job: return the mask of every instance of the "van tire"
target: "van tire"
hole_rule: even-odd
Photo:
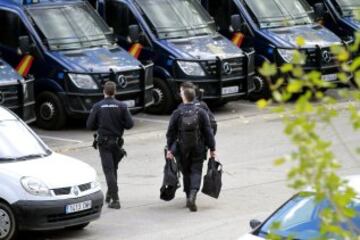
[[[147,112],[154,114],[167,114],[171,112],[171,110],[173,110],[175,106],[175,100],[170,88],[164,80],[158,78],[154,78],[154,87],[153,92],[154,100],[154,104],[147,109]]]
[[[41,128],[48,130],[57,130],[62,128],[65,126],[67,118],[66,112],[63,104],[58,95],[54,93],[50,92],[43,92],[36,98],[36,109],[37,125]]]
[[[82,230],[90,224],[90,222],[86,222],[88,223],[85,223],[69,227],[66,228],[66,229],[74,231],[78,231]]]
[[[12,210],[6,203],[0,202],[0,240],[13,240],[16,238],[17,232],[17,226],[16,219]]]

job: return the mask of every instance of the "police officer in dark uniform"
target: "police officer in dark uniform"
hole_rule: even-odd
[[[104,99],[93,106],[87,121],[87,128],[93,130],[97,130],[97,145],[99,149],[103,171],[105,175],[108,188],[106,196],[106,202],[109,203],[109,208],[120,209],[120,203],[118,194],[117,177],[117,171],[119,163],[126,153],[123,148],[123,137],[124,129],[128,130],[132,128],[134,124],[130,113],[128,109],[127,105],[115,99],[116,89],[116,83],[109,81],[104,84]]]
[[[195,88],[188,87],[184,83],[180,88],[180,93],[183,103],[173,113],[170,120],[168,130],[166,136],[168,149],[166,158],[173,161],[174,157],[174,148],[175,145],[180,155],[180,165],[183,176],[184,192],[186,193],[187,199],[186,206],[192,211],[197,211],[196,200],[197,193],[200,189],[204,156],[203,151],[205,147],[209,147],[211,157],[216,157],[215,145],[215,141],[212,129],[211,128],[209,118],[205,110],[196,106],[194,102],[196,98]],[[184,130],[187,126],[194,126],[195,132]],[[184,140],[187,135],[192,136]],[[192,142],[195,138],[196,142]]]

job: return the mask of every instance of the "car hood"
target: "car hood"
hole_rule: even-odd
[[[94,169],[87,164],[75,159],[58,154],[52,153],[50,156],[38,159],[23,161],[4,163],[0,164],[0,174],[8,174],[15,178],[19,178],[27,176],[29,177],[33,177],[40,180],[46,184],[50,189],[68,187],[78,185],[95,181],[96,177],[96,173]]]
[[[174,53],[176,54],[178,58],[189,59],[208,60],[217,58],[215,57],[225,58],[229,58],[243,56],[243,52],[231,42],[224,37],[219,35],[214,36],[206,36],[190,38],[185,39],[167,40],[163,40],[170,48],[175,49]]]
[[[353,17],[348,17],[344,19],[352,26],[350,27],[354,28],[356,30],[360,30],[360,20],[358,20]]]
[[[114,71],[119,71],[123,70],[128,69],[138,68],[141,64],[138,60],[134,58],[127,52],[122,49],[118,48],[93,48],[89,49],[84,49],[73,51],[69,51],[53,52],[54,56],[61,61],[67,66],[68,70],[72,72],[85,73],[107,73],[111,69]]]
[[[9,82],[13,82],[18,80],[22,80],[23,78],[9,65],[1,59],[0,60],[0,84],[2,83]]]
[[[254,240],[265,239],[251,234],[247,234],[242,236],[237,240]]]
[[[289,48],[297,48],[296,38],[301,36],[305,39],[305,43],[304,48],[313,48],[317,46],[324,47],[329,47],[332,45],[341,43],[341,39],[336,35],[327,29],[319,25],[305,25],[301,26],[298,26],[282,28],[264,30],[266,34],[270,35],[278,42],[279,42],[282,47]]]

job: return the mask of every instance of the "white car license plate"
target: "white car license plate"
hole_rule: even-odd
[[[90,200],[88,201],[86,201],[78,203],[67,205],[65,210],[66,214],[68,214],[82,211],[87,210],[92,208],[92,201]]]
[[[337,74],[330,74],[326,75],[322,75],[322,79],[325,81],[330,81],[328,82],[335,81],[337,80]]]
[[[231,87],[226,87],[222,88],[222,95],[232,94],[234,93],[238,93],[239,91],[239,86],[233,86]]]
[[[135,100],[127,100],[122,102],[124,103],[130,108],[135,107]]]

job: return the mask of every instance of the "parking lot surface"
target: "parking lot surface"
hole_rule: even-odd
[[[293,194],[293,190],[286,188],[286,171],[290,166],[274,167],[273,160],[291,151],[293,147],[283,133],[283,127],[280,115],[274,114],[269,110],[259,111],[254,103],[246,101],[238,101],[227,105],[223,108],[214,112],[219,122],[219,129],[217,140],[219,158],[224,163],[223,190],[218,201],[199,193],[198,205],[199,211],[191,214],[185,207],[185,197],[180,188],[177,192],[175,200],[168,202],[159,200],[159,191],[162,179],[163,160],[163,148],[165,144],[165,133],[169,116],[154,116],[141,113],[135,116],[136,127],[125,134],[125,146],[129,156],[121,162],[119,168],[119,190],[122,206],[121,210],[111,210],[104,206],[102,217],[82,231],[70,231],[66,230],[38,233],[24,233],[27,239],[103,239],[112,240],[129,239],[133,240],[148,239],[236,239],[249,230],[248,220],[255,218],[262,220]],[[84,128],[83,122],[77,122],[64,130],[51,132],[34,128],[47,144],[57,151],[84,161],[96,168],[104,191],[105,181],[101,168],[98,152],[91,148],[92,133]],[[334,141],[333,148],[339,160],[343,165],[341,175],[357,174],[360,169],[360,160],[354,153],[360,139],[359,133],[354,133],[348,121],[347,115],[344,111],[335,121],[334,126],[340,134],[341,139],[330,129],[322,129],[322,135]],[[346,102],[340,101],[338,107],[342,109]]]

